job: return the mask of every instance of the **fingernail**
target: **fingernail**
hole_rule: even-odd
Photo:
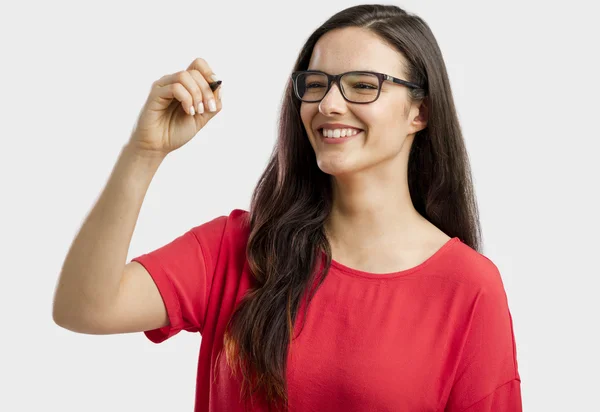
[[[198,111],[200,114],[204,113],[204,106],[203,102],[199,102],[198,105]]]
[[[209,99],[208,103],[209,107],[209,109],[211,112],[215,112],[217,110],[216,105],[216,103],[214,99]]]
[[[195,114],[195,110],[193,106],[190,106],[190,113],[193,117]]]
[[[211,80],[214,81],[218,81],[218,77],[214,74],[210,76]]]

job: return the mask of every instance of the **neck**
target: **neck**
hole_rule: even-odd
[[[408,188],[406,174],[402,175],[387,173],[380,171],[364,171],[343,177],[337,176],[333,177],[333,208],[325,224],[325,229],[332,247],[348,250],[394,247],[409,247],[416,240],[421,239],[431,232],[432,224],[419,214],[413,205]]]

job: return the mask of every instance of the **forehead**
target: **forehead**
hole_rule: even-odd
[[[332,74],[355,70],[367,70],[380,72],[401,77],[403,73],[403,67],[405,60],[402,54],[387,44],[372,32],[362,28],[352,27],[348,28],[336,29],[323,35],[316,43],[307,69],[314,70],[320,70]]]

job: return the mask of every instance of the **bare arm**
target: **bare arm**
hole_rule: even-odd
[[[82,333],[112,333],[151,329],[165,325],[166,311],[158,290],[146,270],[135,261],[125,265],[130,243],[143,201],[151,181],[166,155],[140,149],[128,143],[123,148],[104,189],[73,242],[64,262],[54,296],[53,313],[54,322],[65,328]]]
[[[132,236],[146,192],[154,175],[167,154],[181,147],[191,140],[222,108],[220,96],[213,93],[220,85],[222,81],[214,81],[209,84],[207,79],[216,80],[213,72],[204,59],[196,58],[186,70],[163,76],[152,84],[151,90],[136,122],[135,130],[121,152],[105,188],[78,233],[64,262],[54,297],[53,312],[54,321],[64,328],[83,333],[98,334],[121,333],[155,329],[168,324],[167,312],[158,289],[150,275],[142,265],[136,262],[125,264]]]

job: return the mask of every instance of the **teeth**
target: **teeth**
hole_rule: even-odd
[[[322,129],[322,133],[324,137],[333,138],[352,136],[356,135],[359,131],[355,129]]]

